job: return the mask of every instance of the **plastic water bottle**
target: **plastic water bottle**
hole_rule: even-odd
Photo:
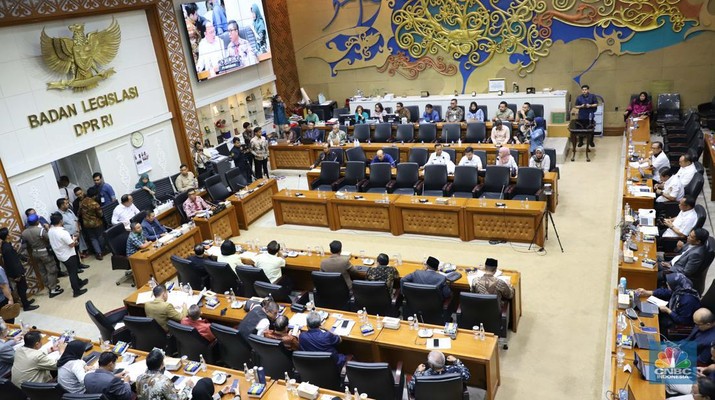
[[[368,313],[365,307],[363,307],[362,313],[363,323],[366,323],[368,320]]]
[[[380,330],[383,328],[383,324],[379,314],[376,314],[376,327],[379,331]]]
[[[414,329],[415,331],[419,331],[419,323],[416,313],[413,318],[414,318]]]
[[[485,341],[485,332],[483,324],[484,323],[480,323],[479,332],[479,338],[481,341]]]
[[[458,140],[458,145],[461,146],[462,145],[461,136]]]
[[[354,393],[353,398],[356,400],[358,400],[360,398],[360,394],[357,387],[354,388]]]
[[[623,366],[625,357],[625,354],[621,345],[619,343],[617,347],[618,347],[616,355],[617,363],[617,367],[620,368]]]
[[[627,203],[624,208],[624,218],[630,216],[631,210],[630,205]]]
[[[233,288],[230,288],[229,293],[229,300],[232,305],[236,300],[236,296],[233,290]]]
[[[410,330],[414,330],[414,318],[411,316],[408,317],[408,322],[409,328]]]
[[[204,372],[206,372],[207,368],[207,364],[202,354],[200,354],[201,371]]]
[[[352,396],[350,392],[348,387],[346,385],[345,390],[343,397],[343,400],[352,400]]]
[[[153,275],[150,275],[150,279],[148,283],[150,288],[152,288],[152,289],[158,285],[158,284]]]
[[[624,294],[626,293],[627,285],[627,281],[625,277],[621,277],[619,281],[618,290],[619,294]]]

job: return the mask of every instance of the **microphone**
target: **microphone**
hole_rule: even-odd
[[[506,185],[507,184],[504,184],[500,192],[500,195],[499,200],[503,200],[504,192]]]

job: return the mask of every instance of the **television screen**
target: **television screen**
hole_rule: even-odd
[[[197,79],[201,81],[214,78],[266,60],[271,57],[266,20],[261,0],[208,0],[200,2],[186,3],[181,5],[185,21],[185,26],[190,49],[194,63]]]

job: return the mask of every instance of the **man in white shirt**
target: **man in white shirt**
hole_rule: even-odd
[[[82,254],[87,253],[87,246],[81,234],[81,227],[78,218],[69,205],[69,200],[65,198],[61,198],[56,201],[59,213],[62,217],[63,221],[63,226],[68,233],[72,236],[76,235],[79,239],[78,248],[75,248],[75,251],[79,250],[78,256],[82,259]],[[89,265],[80,262],[80,268],[84,269],[89,268]]]
[[[693,161],[695,161],[690,153],[686,153],[679,158],[679,162],[680,168],[677,172],[675,176],[679,179],[683,187],[687,186],[690,182],[697,171],[696,170]]]
[[[670,162],[667,156],[663,151],[663,144],[657,141],[652,143],[651,147],[652,153],[650,160],[650,163],[653,169],[653,179],[658,182],[661,182],[661,179],[659,175],[660,170],[666,167],[670,167]]]
[[[480,170],[484,169],[482,165],[480,157],[474,155],[473,148],[469,146],[465,148],[463,157],[460,160],[458,166],[472,166]]]
[[[276,284],[282,277],[282,268],[285,268],[286,263],[280,250],[280,245],[274,240],[267,244],[267,253],[261,253],[255,258],[254,262],[256,267],[262,269],[271,283]]]
[[[197,72],[208,71],[210,77],[216,76],[219,71],[219,61],[224,58],[224,48],[222,39],[216,36],[216,30],[210,19],[205,22],[205,37],[199,42],[198,49],[198,59],[196,62],[196,66]]]
[[[661,203],[669,201],[679,201],[685,196],[683,186],[678,178],[673,175],[671,170],[669,167],[665,167],[659,170],[659,175],[662,183],[656,186],[656,194],[659,196],[655,199],[657,203]]]
[[[76,195],[74,194],[74,190],[78,185],[72,184],[67,176],[61,176],[58,181],[58,185],[60,196],[68,199],[72,203],[76,199]]]
[[[117,224],[122,223],[127,231],[131,230],[130,229],[129,225],[131,218],[140,213],[138,209],[133,203],[133,199],[131,195],[125,194],[120,198],[121,203],[114,208],[111,220],[112,224]]]
[[[685,239],[694,227],[697,221],[697,215],[694,209],[695,201],[691,196],[682,198],[679,204],[680,213],[674,218],[664,219],[661,229],[666,228],[661,234],[661,237],[681,238]]]
[[[446,165],[447,167],[448,173],[454,173],[455,164],[451,160],[450,155],[445,152],[443,152],[443,148],[442,144],[436,143],[434,149],[435,147],[435,152],[431,153],[425,166],[428,165]],[[424,169],[424,167],[421,168]]]
[[[74,248],[78,245],[77,236],[71,236],[63,226],[63,221],[62,216],[58,213],[51,214],[51,227],[48,233],[50,244],[56,257],[66,266],[68,273],[71,286],[75,297],[77,297],[87,292],[87,289],[81,288],[88,283],[88,279],[80,280],[78,276],[78,272],[80,268],[80,262],[78,257]]]

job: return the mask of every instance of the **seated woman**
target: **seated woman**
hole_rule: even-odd
[[[482,110],[478,108],[478,104],[476,102],[472,101],[470,104],[469,108],[466,113],[465,118],[466,122],[484,122],[484,114]]]
[[[226,239],[221,245],[221,254],[217,258],[217,262],[229,264],[232,270],[239,265],[243,265],[240,255],[236,254],[236,247],[234,243],[230,240]]]
[[[651,291],[640,288],[636,290],[636,295],[641,296],[654,296],[660,299],[668,301],[668,305],[659,307],[660,309],[659,318],[660,332],[666,334],[668,328],[678,325],[685,326],[693,326],[693,315],[700,306],[700,297],[698,291],[692,287],[692,282],[685,275],[675,272],[666,275],[667,288],[661,288]]]
[[[383,105],[379,102],[375,104],[373,118],[378,120],[380,122],[385,122],[385,117],[387,116],[387,112],[384,109]]]
[[[508,127],[504,126],[501,120],[497,119],[494,123],[494,125],[491,131],[490,140],[492,143],[498,146],[504,145],[510,141],[510,131]]]
[[[624,114],[624,119],[626,119],[632,115],[636,117],[643,116],[651,116],[653,109],[652,104],[646,92],[640,92],[639,96],[632,101],[629,105]]]
[[[507,166],[510,170],[510,174],[512,177],[516,177],[518,173],[518,166],[514,158],[511,154],[510,149],[506,147],[501,147],[498,151],[495,163],[495,165],[500,166]]]
[[[68,343],[68,344],[57,363],[58,370],[57,381],[64,390],[69,393],[85,393],[84,378],[87,373],[95,368],[87,365],[86,362],[82,360],[85,350],[86,343],[78,340],[74,340]]]
[[[355,123],[358,124],[362,124],[366,123],[367,119],[369,118],[368,113],[364,111],[363,107],[358,105],[355,112]]]
[[[544,151],[544,147],[540,146],[535,149],[534,154],[530,157],[529,162],[529,168],[537,168],[542,169],[544,173],[549,172],[550,166],[550,158]]]
[[[145,190],[154,198],[157,189],[155,183],[151,182],[149,177],[147,173],[142,173],[139,180],[135,185],[135,189],[141,189]]]

